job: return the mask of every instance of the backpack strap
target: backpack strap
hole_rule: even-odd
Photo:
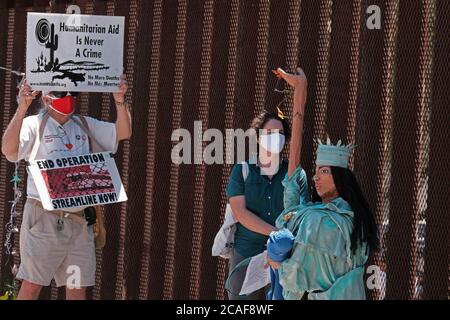
[[[93,151],[93,147],[92,142],[96,144],[100,149],[100,150],[105,151],[105,149],[91,133],[89,127],[87,120],[83,115],[77,115],[79,119],[79,120],[73,116],[72,115],[72,120],[77,124],[88,137],[89,139],[89,152],[92,153]]]
[[[244,162],[241,162],[242,168],[242,174],[244,182],[245,182],[248,176],[249,172],[249,167],[247,162],[246,161],[242,161]]]
[[[45,127],[48,121],[49,117],[49,114],[46,110],[43,114],[42,119],[39,125],[39,127],[37,131],[36,137],[34,141],[33,147],[30,153],[30,155],[28,161],[34,161],[44,134]]]

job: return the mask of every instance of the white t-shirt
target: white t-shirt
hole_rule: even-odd
[[[46,124],[41,142],[34,160],[62,157],[81,155],[89,153],[89,141],[88,137],[82,129],[71,119],[62,125],[50,116]],[[100,150],[116,153],[118,145],[116,137],[116,128],[115,123],[105,122],[89,117],[85,117],[88,124],[90,133],[105,150]],[[18,154],[18,160],[24,160],[28,161],[43,117],[43,112],[37,115],[26,117],[23,121],[20,133],[20,140]],[[41,200],[33,180],[30,174],[28,174],[27,187],[27,197]],[[99,151],[94,149],[94,152]]]

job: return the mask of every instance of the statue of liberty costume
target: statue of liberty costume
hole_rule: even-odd
[[[272,299],[280,299],[279,295],[282,291],[282,298],[289,300],[301,300],[306,293],[308,300],[365,300],[364,267],[368,257],[368,250],[366,242],[359,244],[355,252],[351,252],[351,235],[353,227],[353,213],[349,204],[340,196],[327,203],[315,202],[301,203],[295,206],[287,207],[277,219],[276,227],[280,230],[271,234],[267,243],[268,255],[272,260],[281,262],[280,266],[272,277]],[[349,155],[353,146],[330,145],[329,141],[327,145],[319,144],[316,164],[322,166],[334,166],[347,167]],[[300,173],[296,171],[290,178],[284,181],[285,189],[284,200],[286,205],[294,203],[295,199],[299,199],[295,185],[296,175]],[[285,246],[290,242],[292,246]]]

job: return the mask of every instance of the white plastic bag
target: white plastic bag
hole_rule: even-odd
[[[234,238],[236,227],[237,220],[235,219],[229,203],[227,203],[226,207],[224,220],[223,224],[216,235],[214,241],[212,249],[212,256],[221,256],[221,257],[229,260],[232,249],[234,245]],[[242,162],[242,173],[244,181],[247,179],[249,170],[247,162]]]

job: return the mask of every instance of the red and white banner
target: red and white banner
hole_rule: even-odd
[[[115,162],[110,153],[105,152],[60,158],[36,160],[30,163],[28,169],[33,178],[39,193],[43,207],[47,210],[64,210],[71,211],[88,206],[102,205],[126,201],[127,197],[118,172]]]

